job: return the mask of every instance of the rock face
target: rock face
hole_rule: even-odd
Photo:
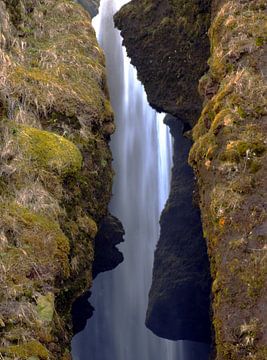
[[[90,14],[93,17],[97,15],[98,13],[98,9],[100,4],[100,0],[77,0],[77,2],[81,4]]]
[[[217,359],[267,359],[267,334],[266,311],[267,296],[266,219],[267,174],[266,169],[266,132],[267,128],[266,89],[267,64],[264,25],[266,21],[266,3],[261,1],[225,1],[216,4],[213,22],[209,31],[212,52],[209,60],[210,70],[200,81],[199,88],[205,98],[203,111],[193,132],[195,142],[190,155],[190,161],[197,175],[200,189],[200,202],[205,236],[207,236],[213,281],[212,291],[213,299],[214,324],[217,349]]]
[[[138,77],[144,85],[150,105],[157,110],[172,114],[192,124],[196,122],[197,116],[201,109],[201,100],[197,90],[198,81],[207,69],[206,61],[209,53],[209,43],[207,33],[210,21],[210,0],[193,0],[189,1],[179,0],[160,0],[156,1],[150,0],[133,0],[122,8],[115,16],[115,24],[121,31],[127,51],[132,63],[138,70]]]
[[[115,246],[124,241],[123,237],[124,233],[124,230],[120,221],[115,217],[110,214],[101,220],[98,232],[95,238],[95,254],[92,271],[94,279],[100,272],[112,270],[123,261],[123,255]],[[93,316],[94,307],[88,302],[91,295],[91,291],[87,291],[74,302],[72,308],[73,332],[76,334],[82,331],[85,327],[88,319]]]
[[[172,170],[172,176],[171,193],[160,219],[161,233],[155,254],[152,285],[150,290],[146,324],[151,330],[159,336],[173,340],[184,339],[203,342],[210,342],[210,288],[209,265],[206,245],[202,235],[202,229],[199,210],[193,202],[194,176],[193,171],[187,161],[191,143],[189,139],[183,136],[183,125],[181,121],[170,116],[166,116],[166,121],[170,126],[174,140],[174,166]]]
[[[199,187],[199,199],[204,233],[207,243],[211,267],[213,322],[215,333],[216,352],[213,357],[219,360],[257,359],[262,360],[267,358],[267,340],[266,307],[267,300],[266,215],[266,139],[266,75],[267,71],[266,50],[266,35],[264,28],[266,21],[266,2],[261,0],[212,0],[211,25],[209,31],[211,54],[208,62],[209,71],[200,79],[198,89],[204,100],[202,112],[198,121],[198,111],[188,116],[188,109],[198,110],[197,83],[196,75],[190,85],[186,79],[177,80],[169,76],[170,69],[167,62],[162,60],[164,52],[177,50],[178,43],[175,48],[172,38],[174,26],[170,27],[165,37],[160,38],[157,33],[162,31],[162,13],[167,14],[164,25],[173,20],[173,15],[164,12],[167,5],[180,4],[172,8],[178,23],[183,22],[186,7],[189,15],[191,8],[206,3],[202,1],[164,1],[156,2],[141,0],[126,5],[115,18],[115,22],[122,31],[128,52],[137,68],[140,78],[145,84],[151,104],[156,108],[175,113],[191,124],[197,122],[193,134],[194,145],[190,153],[190,163],[194,168]],[[199,64],[194,60],[187,62],[186,73],[195,74],[195,69]],[[181,112],[172,111],[176,106],[179,95],[181,99]],[[194,89],[185,99],[182,82],[187,89]],[[148,80],[158,84],[158,88],[147,84]],[[188,51],[182,58],[193,54]],[[171,106],[162,106],[170,101]],[[152,62],[152,67],[148,66],[148,60]],[[150,32],[151,22],[155,25]],[[205,62],[206,53],[201,59]],[[161,86],[166,80],[166,87]],[[182,38],[188,39],[185,33]]]
[[[94,241],[101,220],[108,214],[107,206],[110,199],[113,173],[111,167],[112,159],[108,143],[111,134],[114,129],[113,117],[106,84],[104,56],[97,43],[89,16],[81,6],[72,1],[58,0],[35,1],[29,0],[0,0],[1,29],[0,46],[0,139],[0,174],[0,356],[5,359],[70,359],[69,344],[71,332],[70,309],[72,301],[92,284],[92,265],[94,257]]]
[[[94,279],[100,272],[108,271],[113,269],[120,264],[123,260],[123,254],[115,246],[124,241],[123,237],[124,233],[123,227],[120,221],[112,215],[108,215],[101,221],[97,235],[95,239],[95,257],[93,265],[93,275]]]

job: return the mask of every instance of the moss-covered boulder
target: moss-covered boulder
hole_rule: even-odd
[[[16,358],[16,357],[22,360],[27,360],[32,357],[36,359],[36,358],[42,360],[48,360],[49,358],[49,353],[42,344],[36,341],[31,341],[20,345],[10,346],[8,347],[3,350],[4,355],[8,355]],[[1,352],[1,347],[0,350]]]

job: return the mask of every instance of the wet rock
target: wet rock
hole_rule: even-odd
[[[94,278],[100,273],[114,269],[117,266],[123,261],[123,255],[115,246],[124,241],[123,237],[124,233],[123,227],[120,221],[115,217],[110,214],[101,221],[98,232],[95,238],[95,256],[92,273]],[[75,301],[72,307],[72,313],[73,331],[75,335],[85,328],[88,319],[92,317],[94,309],[94,307],[90,304],[89,299],[91,295],[91,291],[87,291]]]
[[[73,329],[73,333],[74,335],[82,331],[85,327],[88,319],[90,319],[93,315],[94,310],[93,306],[89,303],[88,299],[89,299],[91,295],[91,291],[87,291],[75,301],[72,307],[72,315]]]
[[[123,261],[123,255],[115,246],[124,241],[123,237],[124,231],[121,222],[115,217],[111,215],[107,215],[102,221],[100,225],[98,233],[95,239],[95,259],[93,265],[93,275],[94,279],[100,272],[108,271],[113,269]]]
[[[193,201],[193,191],[195,186],[193,172],[187,162],[191,141],[182,135],[184,126],[180,120],[167,116],[165,121],[170,125],[172,134],[174,138],[174,166],[172,170],[172,179],[170,195],[160,219],[161,233],[155,254],[152,285],[150,291],[146,322],[147,327],[153,331],[156,335],[173,340],[183,339],[204,342],[210,342],[210,317],[209,312],[210,304],[209,300],[210,286],[209,265],[206,245],[202,235],[202,229],[199,210]]]
[[[193,0],[188,1],[180,0],[161,0],[157,1],[133,0],[122,8],[115,16],[115,24],[121,31],[127,51],[132,63],[137,69],[139,78],[144,85],[150,105],[156,109],[179,117],[191,124],[195,123],[201,108],[201,101],[197,89],[199,79],[207,68],[207,61],[209,54],[209,43],[207,33],[210,20],[210,0],[197,1]]]
[[[78,4],[79,3],[90,13],[91,17],[97,16],[99,7],[100,3],[100,0],[77,0]]]

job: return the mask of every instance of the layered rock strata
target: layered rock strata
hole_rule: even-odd
[[[196,125],[193,130],[194,144],[190,154],[190,162],[196,172],[199,188],[199,200],[205,239],[206,237],[213,281],[212,292],[213,323],[215,331],[216,359],[251,359],[262,360],[267,358],[266,298],[267,294],[266,221],[266,70],[266,3],[260,0],[215,0],[211,2],[211,25],[208,32],[211,46],[211,54],[208,62],[209,70],[199,81],[198,89],[204,100],[202,111],[198,120],[197,77],[194,67],[199,67],[198,59],[182,45],[190,44],[186,34],[179,36],[179,44],[173,43],[172,37],[175,32],[173,22],[187,24],[191,16],[191,8],[196,10],[199,15],[203,14],[200,10],[205,1],[161,1],[157,2],[142,0],[125,5],[115,18],[115,22],[122,31],[124,42],[132,59],[138,70],[140,79],[144,81],[151,105],[158,109],[177,114],[187,123]],[[168,61],[162,61],[164,50],[178,53],[184,47],[185,55],[174,57],[173,63],[178,62],[181,70],[195,75],[193,83],[188,84],[187,73],[181,81],[168,76],[171,69]],[[185,100],[182,83],[187,88],[195,88]],[[194,57],[186,62],[187,68],[180,63],[180,58]],[[181,100],[180,113],[172,110],[176,108],[179,95]],[[158,88],[145,84],[149,79],[158,84]],[[157,35],[162,32],[162,21],[166,27],[164,38]],[[207,52],[201,59],[203,70],[207,59]],[[166,11],[171,7],[176,17]],[[202,23],[203,35],[206,30],[206,24]],[[188,117],[190,106],[195,110]],[[160,85],[166,81],[166,89]]]
[[[0,152],[0,270],[0,349],[1,359],[70,359],[69,344],[71,332],[70,306],[74,298],[92,284],[92,265],[94,257],[94,241],[100,222],[107,214],[107,205],[110,199],[113,173],[111,167],[112,157],[107,143],[114,128],[113,117],[106,84],[104,55],[98,45],[88,14],[75,1],[61,0],[0,0],[0,25],[0,135],[1,139]]]

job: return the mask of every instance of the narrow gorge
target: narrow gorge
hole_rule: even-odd
[[[261,0],[0,0],[0,213],[0,360],[266,360],[267,354],[266,157],[266,126],[267,112],[266,89],[267,62],[266,49],[266,2]]]

